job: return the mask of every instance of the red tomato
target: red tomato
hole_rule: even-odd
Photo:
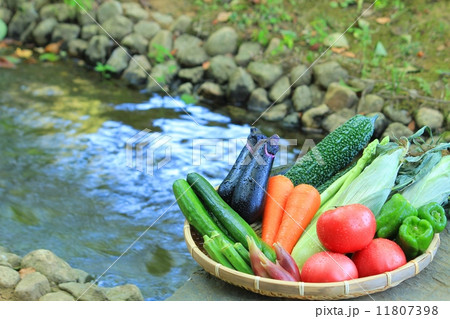
[[[368,246],[354,254],[352,258],[358,270],[360,277],[364,277],[379,274],[396,269],[406,263],[406,258],[404,253],[398,244],[391,240],[383,238],[375,238]]]
[[[325,251],[327,252],[320,252],[315,254],[308,259],[303,266],[301,273],[301,279],[305,282],[334,282],[354,279],[358,278],[358,272],[355,265],[351,259],[343,254]]]
[[[368,245],[374,237],[376,230],[376,221],[374,215],[368,207],[360,204],[352,204],[350,205],[342,206],[335,209],[324,212],[318,219],[317,224],[317,234],[320,241],[327,250],[344,254],[354,252],[362,249]]]

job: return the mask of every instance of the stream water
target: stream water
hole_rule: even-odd
[[[182,230],[184,218],[179,210],[171,189],[174,179],[185,177],[188,172],[197,171],[217,185],[224,178],[243,144],[238,141],[235,148],[218,143],[216,139],[245,139],[249,131],[249,124],[238,124],[227,115],[202,106],[185,106],[184,110],[179,103],[168,97],[149,97],[122,86],[115,81],[100,81],[99,76],[70,63],[20,65],[16,70],[0,70],[0,243],[21,256],[35,249],[49,249],[73,266],[98,276],[109,270],[100,278],[99,285],[108,286],[129,283],[136,284],[141,290],[146,300],[162,300],[168,297],[188,279],[191,272],[199,267],[186,250]],[[126,146],[136,134],[145,129],[149,130],[145,138],[161,137],[166,144],[152,153],[148,151],[127,153]],[[158,169],[148,164],[150,160],[163,166]],[[295,153],[289,151],[286,155],[291,161]]]

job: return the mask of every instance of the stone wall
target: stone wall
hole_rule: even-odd
[[[144,8],[137,2],[105,0],[88,13],[63,3],[48,0],[20,1],[3,0],[0,12],[0,18],[9,24],[9,36],[42,47],[58,41],[71,56],[85,60],[90,67],[100,63],[112,66],[116,77],[120,77],[131,86],[149,94],[194,95],[202,102],[215,105],[235,105],[255,114],[255,120],[261,113],[263,120],[282,123],[287,128],[309,132],[325,133],[330,132],[355,114],[377,115],[375,137],[408,135],[423,125],[428,125],[437,134],[446,131],[445,139],[449,140],[450,116],[448,110],[444,112],[435,105],[425,105],[412,114],[407,110],[398,108],[373,92],[374,82],[351,77],[346,69],[334,61],[321,61],[313,65],[300,64],[287,67],[271,62],[272,52],[280,49],[280,39],[274,38],[266,48],[255,42],[244,42],[231,26],[219,26],[212,32],[204,30],[187,15],[174,17]]]
[[[34,301],[73,301],[77,300],[84,301],[142,301],[143,297],[138,287],[134,285],[130,284],[109,288],[99,287],[94,282],[95,278],[91,275],[82,270],[73,268],[66,262],[48,250],[41,249],[32,251],[23,257],[23,258],[9,251],[7,248],[0,246],[0,301],[5,300]]]

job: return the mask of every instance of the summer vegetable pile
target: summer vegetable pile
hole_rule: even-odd
[[[189,173],[186,179],[177,179],[172,186],[179,206],[190,225],[203,237],[203,248],[214,261],[237,271],[262,277],[288,281],[329,282],[348,280],[379,274],[396,269],[427,250],[434,236],[445,228],[447,221],[445,209],[450,195],[450,144],[434,140],[428,127],[424,127],[414,134],[391,141],[387,136],[382,140],[372,139],[375,118],[356,115],[327,136],[284,172],[271,166],[279,149],[277,134],[267,138],[259,129],[251,128],[247,141],[227,176],[217,189],[198,173]],[[424,132],[431,136],[426,142],[423,137]],[[254,230],[261,228],[260,235]]]

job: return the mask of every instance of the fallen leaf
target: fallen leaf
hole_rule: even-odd
[[[11,69],[17,68],[16,67],[16,65],[7,59],[3,57],[0,57],[0,68]]]
[[[376,21],[377,23],[382,24],[386,24],[390,22],[392,20],[388,17],[379,17],[381,18],[377,18]]]
[[[202,68],[205,70],[209,69],[210,65],[210,61],[207,61],[202,64]]]
[[[60,50],[60,48],[63,42],[61,39],[60,41],[59,41],[55,43],[51,43],[46,46],[44,50],[45,52],[50,53],[58,54]]]
[[[25,61],[27,64],[36,64],[37,62],[37,60],[33,57],[30,58]]]
[[[178,50],[176,49],[172,49],[174,50],[171,50],[170,54],[173,56],[175,56]]]
[[[346,52],[341,53],[341,55],[349,58],[356,58],[356,54],[350,51],[346,51]]]
[[[15,53],[14,53],[17,57],[25,59],[29,59],[32,56],[33,52],[31,50],[27,49],[16,48]]]
[[[417,53],[417,57],[421,58],[425,56],[423,55],[425,55],[423,51],[420,51]]]
[[[228,21],[229,17],[231,16],[232,12],[220,12],[217,16],[216,20],[219,22],[224,22]]]
[[[346,51],[346,48],[341,47],[337,48],[339,47],[333,47],[332,46],[331,51],[335,53],[340,54]]]
[[[440,45],[435,49],[438,51],[444,51],[446,47],[444,46],[446,45],[442,44]]]
[[[24,278],[26,275],[36,272],[36,270],[34,268],[30,267],[26,268],[23,268],[19,270],[19,272],[20,278]]]
[[[415,126],[416,126],[414,121],[412,121],[408,124],[408,128],[412,131],[414,132],[415,130]]]
[[[318,43],[315,44],[311,46],[310,45],[310,50],[312,51],[316,51],[320,48],[320,44]]]

